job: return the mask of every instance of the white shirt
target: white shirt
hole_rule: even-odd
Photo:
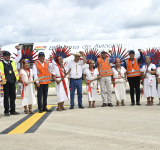
[[[38,79],[37,72],[37,68],[35,64],[33,66],[33,72],[34,80]],[[52,70],[55,64],[54,60],[53,59],[51,64],[50,62],[49,65],[50,70]],[[42,63],[38,60],[41,64],[44,68],[44,62]],[[36,83],[39,83],[39,81],[36,81]]]
[[[160,77],[160,67],[158,67],[156,72],[156,76],[157,74],[159,79]]]
[[[98,69],[96,68],[92,71],[91,72],[89,68],[86,68],[83,72],[84,75],[86,75],[86,79],[88,80],[92,80],[96,78],[97,78],[97,77],[99,74]]]
[[[121,78],[121,77],[125,78],[126,69],[122,66],[116,70],[116,68],[112,68],[113,78]],[[117,70],[119,70],[117,71]],[[120,71],[118,72],[118,71]]]
[[[16,66],[17,64],[20,60],[22,56],[22,54],[21,50],[17,50],[17,57],[14,59],[13,60],[15,63]],[[8,62],[4,60],[3,61],[4,63],[9,64],[10,62],[11,61]]]
[[[68,70],[71,69],[71,71],[69,75],[70,78],[77,79],[82,77],[82,72],[83,60],[79,60],[77,63],[73,60],[69,62],[68,67],[67,65]]]
[[[147,65],[143,65],[142,70],[143,73],[146,74],[146,77],[155,76],[155,75],[150,74],[152,73],[146,73]],[[151,63],[148,68],[149,71],[151,71],[151,69],[156,69],[156,68],[155,64],[153,64]]]

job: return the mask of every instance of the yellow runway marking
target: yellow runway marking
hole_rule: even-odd
[[[28,119],[22,123],[14,129],[7,134],[23,134],[24,133],[36,123],[46,112],[38,113],[38,112],[33,115]],[[49,109],[53,106],[55,105],[48,105],[47,108]]]

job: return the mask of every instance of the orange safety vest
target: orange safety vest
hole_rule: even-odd
[[[51,83],[51,76],[50,72],[49,65],[48,63],[44,61],[44,68],[42,65],[39,61],[37,61],[34,63],[37,68],[37,76],[40,77],[38,78],[43,77],[39,82],[41,84],[47,84]]]
[[[138,58],[134,58],[133,63],[132,65],[132,61],[128,58],[126,61],[127,71],[127,77],[133,77],[140,76],[141,75],[140,70],[139,63],[138,62]]]
[[[100,58],[97,58],[98,66],[98,70],[101,77],[110,76],[112,76],[112,71],[110,63],[110,58],[107,58],[106,56],[105,62],[102,57],[98,57]]]

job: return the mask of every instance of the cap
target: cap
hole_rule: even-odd
[[[44,52],[39,52],[38,57],[42,55],[45,56]]]
[[[104,48],[103,50],[102,48],[101,53],[107,53],[107,52]]]
[[[3,56],[7,56],[12,54],[8,51],[4,51],[3,54]]]
[[[134,50],[131,50],[130,49],[129,54],[134,53],[135,55],[135,51]]]

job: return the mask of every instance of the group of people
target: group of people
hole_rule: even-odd
[[[115,59],[112,51],[109,51],[111,57],[107,57],[107,50],[101,50],[101,56],[94,60],[87,60],[83,52],[81,51],[74,54],[74,60],[70,61],[67,67],[64,67],[63,62],[64,57],[60,55],[55,57],[52,55],[50,58],[51,62],[46,61],[44,52],[39,52],[38,56],[38,60],[34,62],[33,69],[30,69],[30,63],[29,59],[22,59],[22,53],[19,47],[20,46],[16,46],[17,52],[17,56],[14,60],[10,60],[11,56],[10,51],[3,51],[3,61],[0,62],[0,73],[1,83],[0,81],[1,89],[0,106],[2,106],[4,101],[4,116],[17,115],[21,114],[16,111],[15,103],[16,95],[16,81],[22,82],[22,95],[21,93],[22,104],[24,107],[24,112],[27,114],[33,114],[32,106],[38,102],[38,109],[40,114],[44,111],[50,112],[47,108],[47,102],[48,88],[52,78],[55,82],[55,86],[57,95],[57,100],[58,104],[57,111],[67,110],[64,107],[64,101],[70,100],[70,109],[74,109],[74,99],[75,89],[77,89],[78,101],[78,107],[82,109],[84,108],[82,104],[82,79],[84,79],[86,83],[86,87],[88,98],[89,104],[89,108],[95,108],[95,101],[99,101],[101,96],[103,100],[102,108],[108,106],[113,108],[112,101],[112,82],[115,89],[116,107],[120,105],[125,106],[126,94],[126,82],[129,82],[130,89],[131,105],[140,105],[140,76],[144,76],[143,84],[144,88],[143,89],[144,95],[147,99],[147,106],[153,105],[153,99],[158,96],[160,99],[160,87],[158,83],[158,93],[156,87],[156,78],[160,84],[160,68],[156,69],[155,65],[151,63],[151,59],[148,57],[145,58],[146,65],[143,66],[141,70],[139,64],[144,58],[142,53],[140,49],[138,50],[140,53],[140,58],[135,58],[135,54],[134,50],[129,50],[129,57],[125,61],[124,67],[121,66],[121,60],[117,58]],[[22,67],[18,73],[16,66],[21,59]],[[90,65],[82,72],[82,66],[86,63]],[[135,104],[134,91],[134,87],[136,90],[136,102]],[[115,63],[115,67],[111,68],[111,63]],[[36,89],[37,93],[37,101],[34,93]],[[106,96],[105,89],[107,89],[107,101]],[[101,82],[99,86],[98,80]]]

